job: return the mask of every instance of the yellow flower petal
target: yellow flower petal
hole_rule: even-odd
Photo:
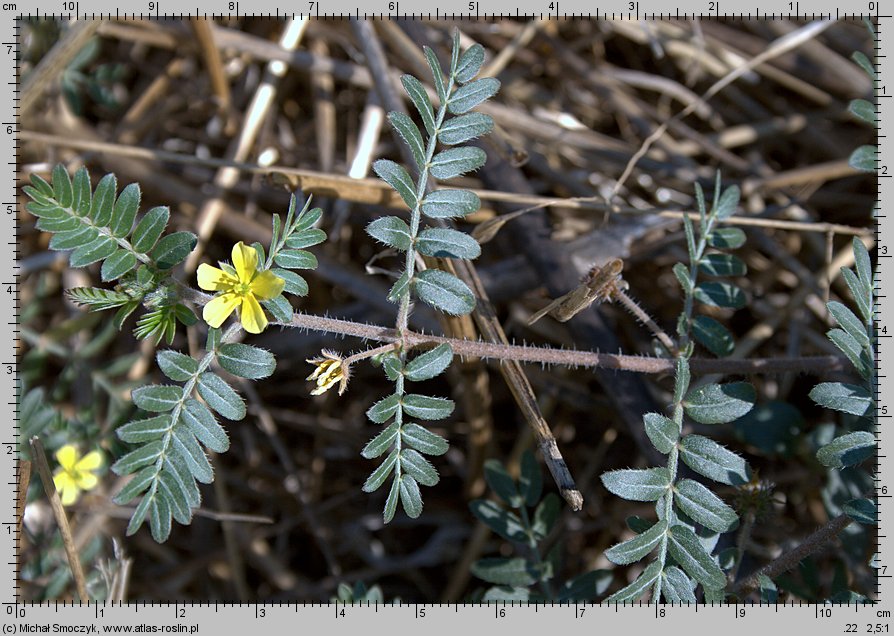
[[[203,263],[199,267],[197,273],[198,284],[200,288],[209,291],[226,291],[231,289],[238,281],[227,273],[220,269]]]
[[[268,270],[258,274],[251,283],[250,289],[255,296],[262,300],[268,300],[281,294],[284,288],[285,281]]]
[[[75,469],[78,471],[90,471],[98,469],[102,464],[102,455],[97,451],[91,451],[75,464]]]
[[[54,484],[61,497],[62,504],[67,506],[72,504],[77,500],[79,493],[79,489],[70,475],[70,474],[64,471],[61,471],[54,476]]]
[[[55,455],[57,461],[62,468],[67,471],[73,470],[78,460],[78,453],[74,446],[70,445],[65,445],[58,450]]]
[[[96,487],[99,481],[97,476],[91,472],[81,472],[76,484],[79,489],[84,490],[90,490]]]
[[[245,330],[250,333],[259,334],[266,328],[268,321],[259,303],[250,293],[242,298],[240,314],[240,320]]]
[[[258,256],[256,251],[253,247],[244,245],[240,240],[232,249],[232,257],[233,265],[236,270],[240,282],[246,283],[251,281],[257,270],[258,260]]]
[[[203,309],[203,318],[210,326],[215,328],[219,327],[236,308],[240,303],[240,297],[232,293],[226,293],[212,299]]]

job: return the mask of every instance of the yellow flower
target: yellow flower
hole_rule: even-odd
[[[323,350],[321,358],[309,359],[305,361],[318,367],[305,379],[310,380],[316,380],[317,387],[311,391],[311,395],[320,395],[339,382],[339,395],[344,394],[350,375],[349,365],[345,364],[343,359],[334,352]]]
[[[205,305],[203,312],[203,318],[211,327],[218,328],[236,308],[240,308],[240,320],[246,331],[256,334],[260,333],[266,328],[268,321],[257,299],[268,300],[277,297],[283,290],[285,281],[269,271],[258,272],[258,254],[254,248],[239,242],[232,249],[232,267],[221,263],[222,270],[206,264],[200,264],[197,274],[199,286],[204,290],[222,292]]]
[[[92,451],[80,459],[77,450],[73,445],[65,445],[56,452],[55,457],[61,468],[54,474],[54,482],[56,490],[60,492],[62,504],[66,506],[71,505],[77,501],[81,491],[86,491],[94,488],[98,483],[98,477],[92,473],[102,465],[102,455],[97,451]]]

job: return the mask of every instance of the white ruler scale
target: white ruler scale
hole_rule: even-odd
[[[878,324],[880,333],[890,308],[883,281],[892,275],[894,245],[886,244],[891,231],[887,203],[894,202],[891,178],[894,173],[894,155],[886,133],[894,82],[887,82],[886,36],[891,23],[892,3],[861,0],[841,6],[831,1],[754,3],[731,0],[682,0],[672,9],[663,3],[621,0],[596,6],[580,0],[520,0],[510,3],[458,0],[433,6],[432,0],[372,0],[359,6],[347,0],[299,0],[292,4],[279,4],[274,0],[193,0],[184,4],[163,0],[133,0],[123,5],[106,0],[0,1],[0,69],[9,88],[0,99],[1,142],[9,177],[0,181],[0,222],[9,247],[0,258],[0,300],[7,316],[0,323],[8,336],[0,339],[0,406],[7,413],[0,457],[0,510],[6,511],[0,536],[0,621],[4,633],[128,633],[235,634],[254,629],[269,633],[299,633],[324,627],[331,635],[419,630],[427,634],[454,634],[459,629],[499,629],[503,633],[536,633],[549,630],[565,633],[643,633],[652,628],[684,633],[771,634],[798,629],[817,634],[886,634],[894,632],[892,574],[887,562],[894,518],[886,477],[892,473],[884,429],[891,424],[885,396],[892,395],[890,360],[884,356],[889,335],[880,334],[877,348],[879,372],[879,449],[876,475],[879,512],[877,604],[872,605],[744,604],[671,606],[575,604],[564,605],[506,604],[448,604],[358,605],[297,603],[267,604],[149,603],[22,603],[17,584],[16,535],[17,465],[14,454],[18,440],[16,347],[18,330],[17,200],[28,175],[17,173],[17,124],[22,93],[17,66],[21,18],[44,16],[67,20],[84,19],[247,15],[281,17],[303,14],[319,19],[414,16],[429,19],[480,17],[497,20],[509,17],[599,19],[642,21],[665,18],[733,18],[746,20],[801,17],[807,20],[860,20],[870,16],[876,26],[879,169],[878,199],[881,203],[876,231],[879,260]]]

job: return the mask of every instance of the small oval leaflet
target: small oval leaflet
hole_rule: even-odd
[[[401,197],[410,209],[415,207],[417,200],[415,191],[416,186],[409,174],[401,165],[389,160],[379,160],[373,163],[373,169],[377,175],[392,187]]]
[[[447,149],[435,155],[430,164],[430,172],[433,177],[444,180],[456,177],[479,168],[486,163],[486,154],[482,149],[475,147],[460,147]]]
[[[170,350],[160,350],[156,355],[156,359],[160,369],[167,377],[175,381],[184,382],[188,380],[198,371],[199,363],[191,357],[176,351]]]
[[[756,394],[753,386],[746,382],[734,382],[725,384],[710,384],[696,389],[689,393],[683,403],[684,408],[687,415],[698,422],[705,424],[717,424],[731,422],[746,414],[753,408],[756,398]]]
[[[690,517],[698,523],[716,532],[726,532],[734,528],[738,522],[738,517],[733,509],[703,485],[690,479],[683,479],[675,484],[674,489],[676,494],[675,503]]]
[[[469,313],[475,308],[475,298],[468,286],[453,275],[436,269],[428,269],[417,274],[413,281],[415,290],[419,298],[436,309],[452,315],[464,315]]]
[[[726,585],[726,579],[724,573],[702,546],[695,534],[687,527],[680,525],[675,525],[670,528],[668,547],[670,553],[674,558],[689,575],[699,581],[707,588],[720,589]]]
[[[218,361],[223,368],[236,376],[249,379],[261,379],[269,376],[274,372],[276,365],[275,357],[269,351],[241,343],[229,343],[221,346],[218,352]]]
[[[442,343],[432,349],[413,358],[407,365],[405,369],[405,374],[408,380],[419,381],[430,379],[440,374],[449,367],[453,359],[453,351],[450,345],[446,343]]]
[[[657,546],[667,529],[667,520],[663,519],[654,524],[651,528],[631,539],[615,545],[605,551],[605,557],[617,565],[625,565],[638,561],[647,555]]]
[[[236,421],[243,419],[246,413],[245,405],[241,398],[230,385],[218,376],[209,372],[200,375],[198,379],[198,392],[210,407],[224,417]]]
[[[464,85],[454,91],[450,97],[448,105],[448,110],[455,115],[460,115],[469,111],[496,94],[499,90],[500,86],[500,81],[495,78],[484,78]]]
[[[455,145],[463,143],[490,133],[493,129],[494,125],[493,119],[488,115],[480,113],[468,113],[449,120],[442,125],[438,134],[438,140],[445,145]]]
[[[228,436],[225,431],[208,408],[197,400],[190,398],[185,403],[180,418],[189,429],[206,447],[215,452],[221,453],[227,451],[230,445]]]
[[[383,430],[365,445],[361,453],[362,456],[367,459],[373,459],[380,456],[391,447],[400,430],[400,426],[394,422]]]
[[[442,189],[429,193],[423,201],[421,207],[424,214],[432,218],[453,218],[465,216],[478,210],[481,205],[479,197],[474,193],[466,190]]]
[[[670,453],[677,441],[679,436],[678,427],[674,421],[658,413],[646,413],[643,417],[647,434],[650,440],[657,450],[664,454]]]
[[[655,501],[667,492],[670,485],[670,473],[666,467],[639,470],[633,469],[615,470],[602,474],[601,479],[606,488],[614,494],[627,500],[640,501]]]
[[[462,84],[467,83],[477,75],[483,65],[485,58],[485,54],[484,47],[480,44],[476,43],[471,46],[461,55],[454,74],[456,81]]]
[[[439,480],[438,474],[434,466],[417,451],[412,449],[403,449],[401,452],[401,468],[404,472],[412,477],[419,483],[426,486],[433,486],[437,484]]]
[[[378,489],[384,482],[387,478],[395,464],[398,460],[399,456],[398,450],[394,449],[386,458],[370,475],[367,479],[362,488],[364,492],[371,493]]]
[[[680,441],[680,456],[684,463],[698,473],[715,481],[729,485],[737,486],[747,483],[751,477],[751,472],[750,468],[743,458],[710,439],[699,435],[689,434]]]
[[[822,383],[817,385],[810,391],[809,396],[818,404],[824,407],[857,416],[863,416],[870,412],[873,404],[872,394],[863,386],[838,382]]]
[[[416,249],[424,255],[442,258],[459,258],[471,260],[477,258],[481,252],[480,246],[476,240],[467,234],[449,228],[428,228],[419,234],[416,241]]]
[[[182,390],[179,386],[165,385],[151,385],[135,389],[132,393],[132,400],[137,407],[150,412],[166,412],[172,410],[180,400],[182,395]]]
[[[400,499],[405,512],[409,517],[414,519],[420,516],[423,508],[423,504],[417,481],[409,474],[405,474],[399,479],[400,489]]]
[[[412,238],[409,226],[400,218],[393,216],[387,216],[376,219],[367,226],[366,231],[371,237],[384,244],[403,251],[409,249],[412,243]]]
[[[825,466],[838,469],[856,465],[871,457],[875,453],[876,444],[874,436],[866,431],[857,431],[838,437],[818,450],[816,457]]]
[[[447,452],[449,446],[447,440],[440,436],[414,423],[410,423],[403,426],[400,432],[403,442],[408,446],[422,453],[434,456],[442,455]]]
[[[153,248],[160,238],[169,220],[169,208],[162,206],[151,208],[145,215],[144,215],[135,228],[132,237],[132,245],[137,252],[143,253],[147,253]]]
[[[140,201],[141,195],[139,185],[134,183],[127,186],[123,189],[116,202],[113,209],[110,227],[112,235],[117,238],[122,238],[128,235],[133,227]]]
[[[426,420],[436,420],[446,418],[453,412],[454,404],[452,400],[415,394],[407,394],[401,400],[401,404],[405,413],[411,416]]]

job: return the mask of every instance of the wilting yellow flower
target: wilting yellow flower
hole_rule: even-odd
[[[203,312],[203,318],[211,327],[218,328],[236,308],[240,308],[240,321],[247,332],[258,334],[266,328],[268,321],[258,301],[273,299],[284,290],[285,281],[269,271],[258,272],[258,254],[253,247],[244,245],[241,241],[232,248],[233,267],[221,263],[222,270],[206,264],[200,264],[197,274],[199,286],[204,290],[222,292],[205,305]]]
[[[62,504],[67,506],[75,503],[80,496],[80,492],[92,489],[98,484],[98,478],[92,471],[97,470],[102,464],[102,455],[97,451],[92,451],[80,459],[77,450],[73,445],[65,445],[56,452],[55,457],[61,468],[54,474],[54,482],[56,489],[60,493]]]
[[[344,364],[344,360],[334,352],[324,350],[321,352],[323,357],[305,360],[310,364],[314,364],[317,368],[306,379],[316,381],[317,387],[311,391],[311,395],[320,395],[339,382],[339,395],[343,394],[346,389],[350,374],[349,365]]]

